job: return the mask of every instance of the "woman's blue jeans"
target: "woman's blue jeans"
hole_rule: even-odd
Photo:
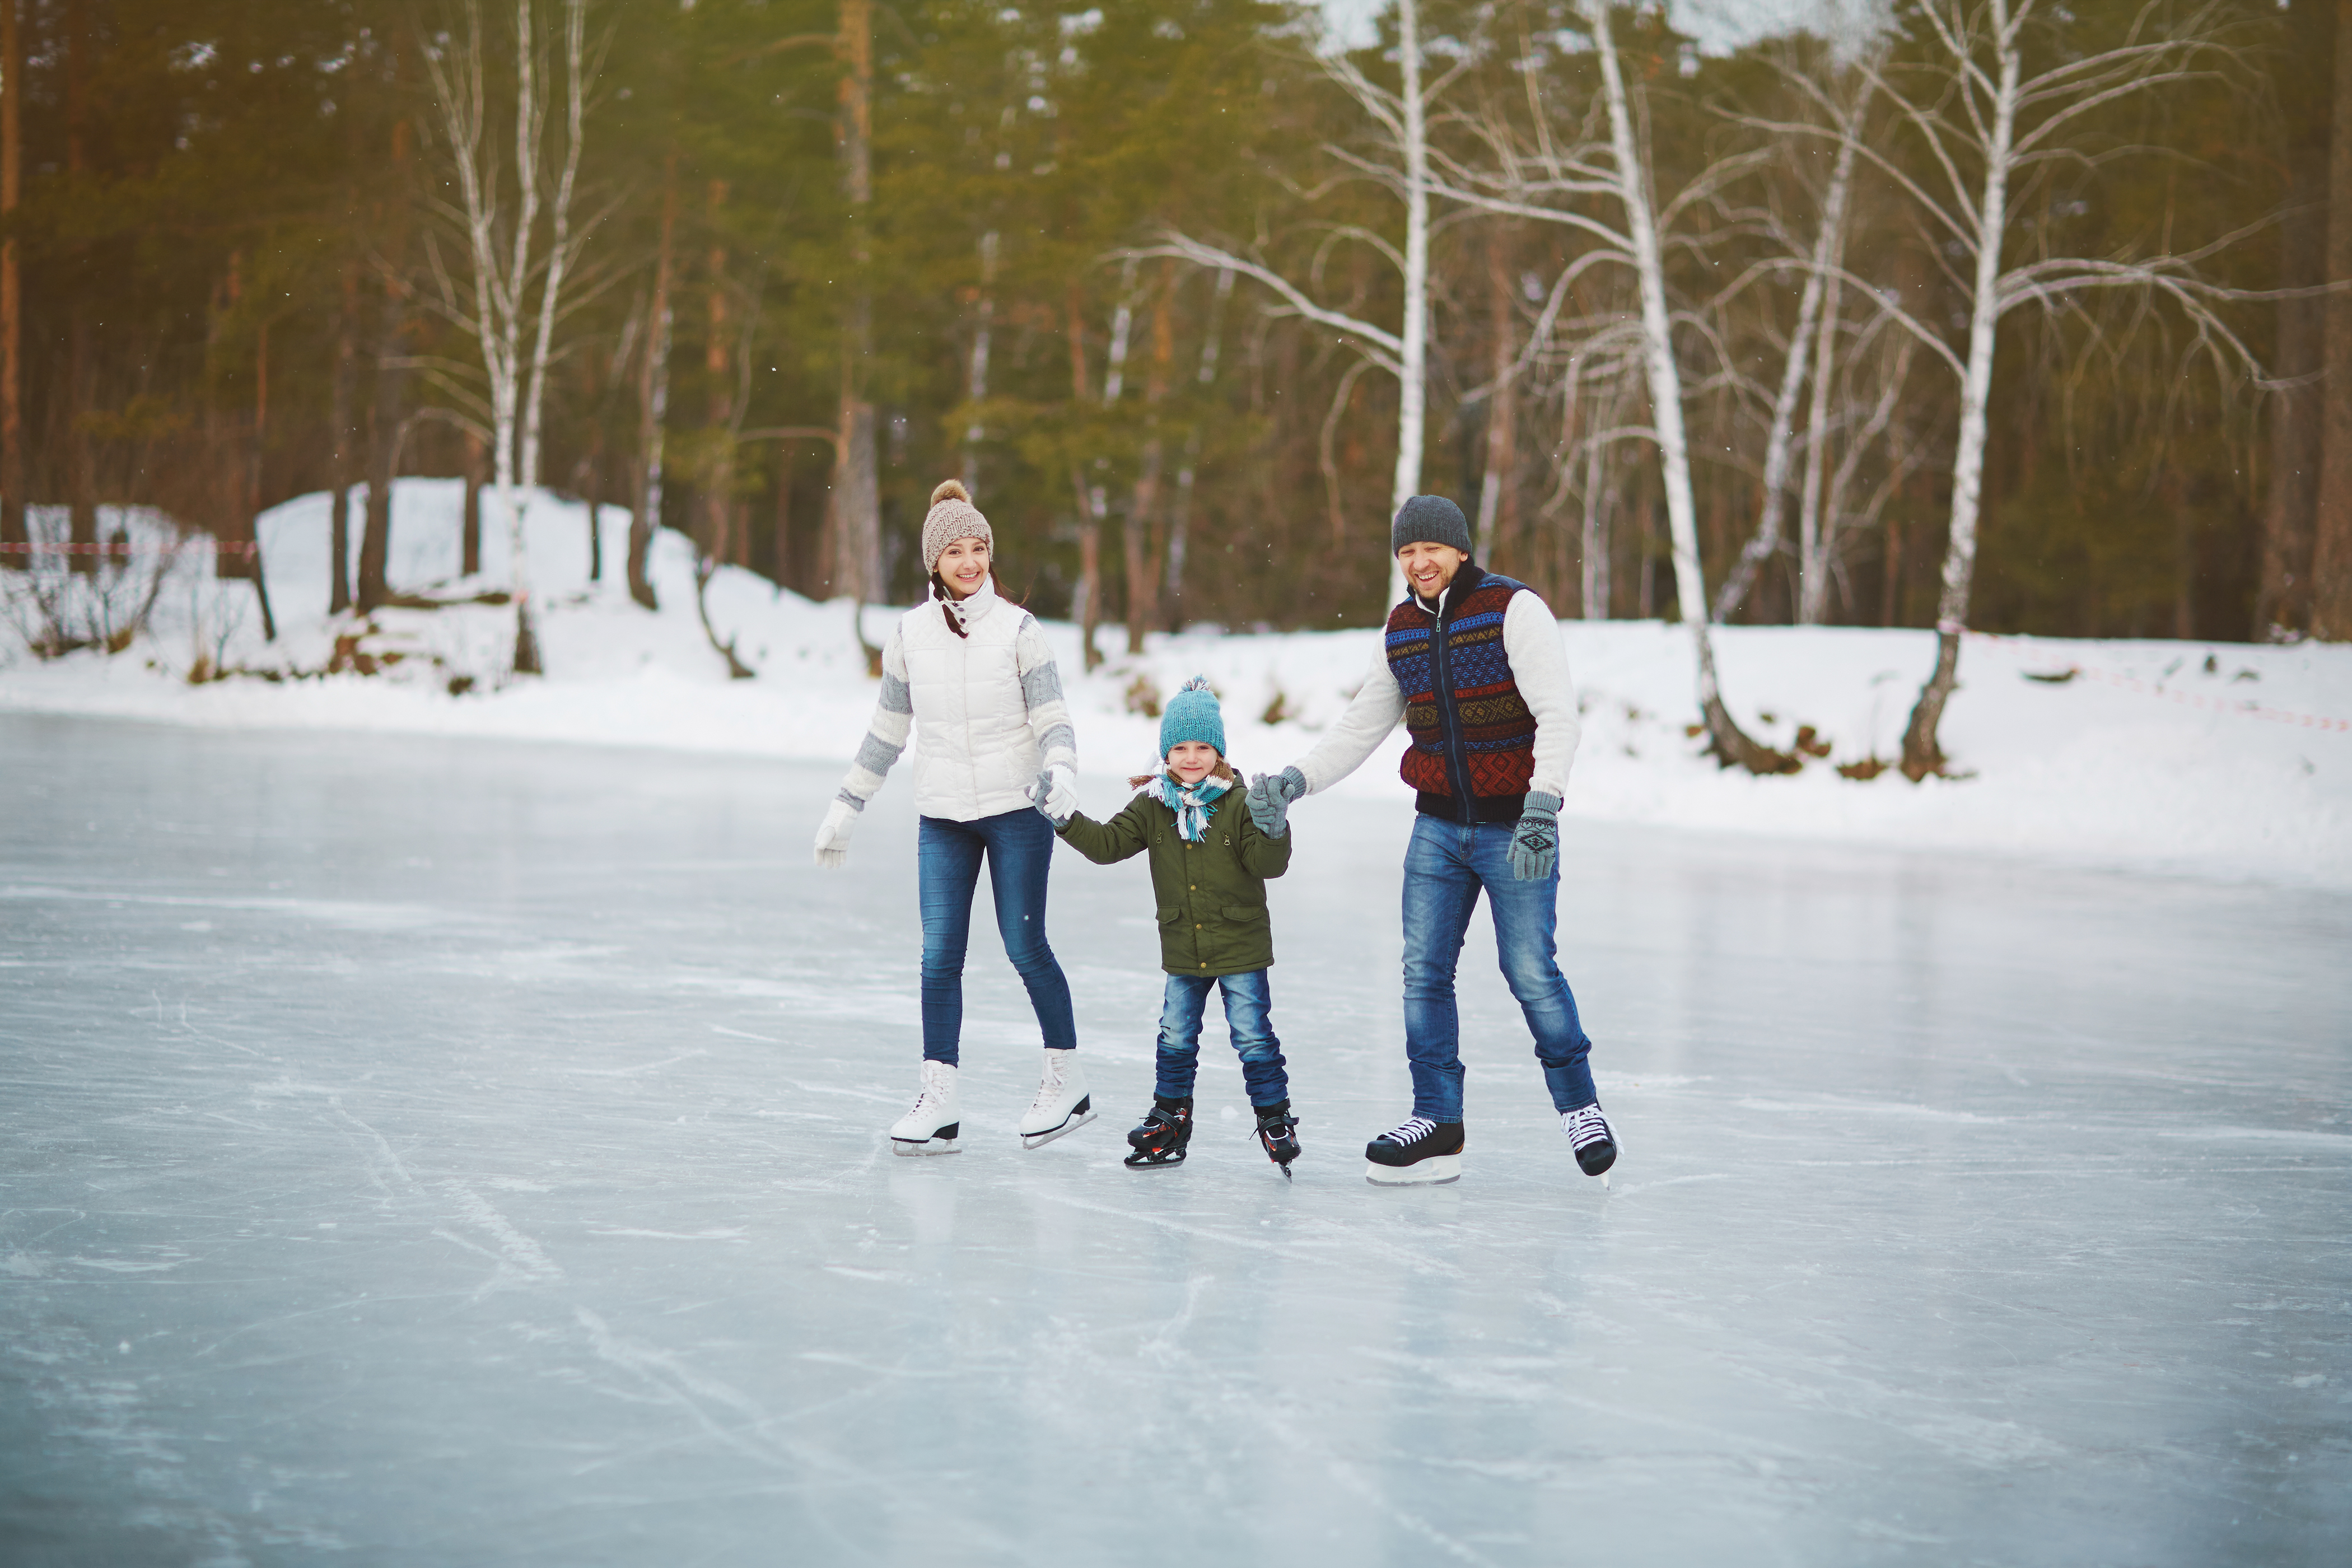
[[[1155,1093],[1162,1099],[1180,1099],[1192,1095],[1198,1058],[1198,1042],[1207,998],[1212,989],[1222,985],[1224,1009],[1232,1041],[1240,1056],[1248,1098],[1254,1106],[1274,1105],[1289,1098],[1285,1060],[1270,1024],[1270,992],[1266,969],[1216,977],[1175,973],[1168,975],[1157,1050]]]
[[[969,942],[971,908],[982,859],[986,858],[999,929],[1008,958],[1024,983],[1048,1049],[1076,1048],[1075,1023],[1069,987],[1045,937],[1046,887],[1056,837],[1046,818],[1034,809],[1025,808],[967,823],[921,816],[919,820],[919,878],[923,947],[920,970],[924,1058],[956,1064],[962,1016],[962,973]]]
[[[1418,814],[1405,860],[1402,897],[1404,1021],[1416,1115],[1444,1123],[1462,1121],[1462,1078],[1454,977],[1460,951],[1482,889],[1491,903],[1501,970],[1534,1035],[1536,1054],[1556,1108],[1566,1111],[1594,1101],[1598,1098],[1587,1060],[1590,1042],[1581,1028],[1573,994],[1555,963],[1559,874],[1523,882],[1514,878],[1507,855],[1515,828],[1511,824],[1461,825]]]

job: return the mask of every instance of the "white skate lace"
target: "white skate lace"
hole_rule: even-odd
[[[1562,1113],[1565,1129],[1570,1140],[1572,1150],[1580,1151],[1600,1142],[1613,1142],[1613,1138],[1604,1117],[1596,1104]]]
[[[1059,1098],[1065,1083],[1061,1062],[1055,1059],[1053,1053],[1049,1052],[1039,1090],[1030,1109],[1033,1112],[1049,1109]]]
[[[1381,1140],[1402,1145],[1407,1145],[1433,1133],[1437,1124],[1428,1119],[1416,1116],[1410,1118],[1392,1130],[1381,1135]]]

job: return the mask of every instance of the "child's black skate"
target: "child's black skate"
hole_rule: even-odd
[[[1441,1123],[1416,1116],[1372,1140],[1367,1146],[1367,1181],[1379,1185],[1442,1184],[1460,1179],[1460,1155],[1466,1140],[1460,1121]]]
[[[1134,1152],[1122,1162],[1130,1169],[1142,1170],[1173,1167],[1184,1163],[1192,1129],[1192,1098],[1171,1099],[1157,1097],[1140,1124],[1129,1132],[1127,1138]]]
[[[1288,1180],[1291,1176],[1290,1165],[1301,1153],[1301,1146],[1295,1131],[1299,1119],[1289,1114],[1289,1102],[1286,1100],[1266,1106],[1254,1107],[1256,1116],[1256,1133],[1270,1157]]]

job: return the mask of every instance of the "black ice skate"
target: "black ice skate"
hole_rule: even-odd
[[[1157,1097],[1142,1122],[1127,1135],[1133,1151],[1123,1162],[1129,1169],[1145,1170],[1174,1167],[1184,1163],[1192,1129],[1192,1098],[1172,1099]]]
[[[1589,1176],[1603,1176],[1614,1164],[1619,1150],[1612,1129],[1597,1102],[1561,1113],[1562,1124],[1580,1169]]]
[[[1379,1185],[1444,1184],[1460,1179],[1460,1155],[1465,1142],[1462,1122],[1437,1122],[1415,1115],[1393,1129],[1373,1139],[1366,1147],[1368,1182]]]
[[[1300,1155],[1301,1146],[1295,1131],[1299,1119],[1289,1114],[1289,1102],[1286,1100],[1266,1106],[1254,1107],[1256,1116],[1256,1133],[1269,1156],[1287,1179],[1291,1177],[1290,1164]]]

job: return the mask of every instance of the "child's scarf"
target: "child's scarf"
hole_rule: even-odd
[[[1203,839],[1211,807],[1231,786],[1213,774],[1204,777],[1196,784],[1186,786],[1165,771],[1154,776],[1144,787],[1144,792],[1173,811],[1181,840],[1198,843]]]

